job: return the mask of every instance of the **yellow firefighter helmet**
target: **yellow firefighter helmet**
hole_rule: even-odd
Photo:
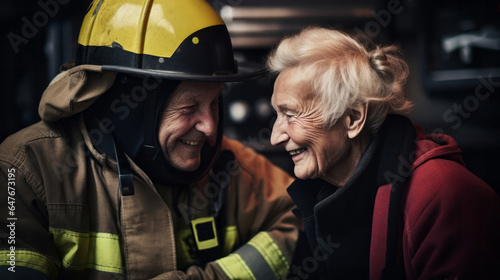
[[[217,81],[240,81],[250,79],[262,74],[262,71],[255,71],[238,65],[234,59],[231,42],[226,26],[218,14],[206,1],[202,0],[94,0],[90,6],[82,24],[78,40],[76,65],[87,64],[102,65],[103,70],[139,75],[145,75],[161,78],[181,80]]]

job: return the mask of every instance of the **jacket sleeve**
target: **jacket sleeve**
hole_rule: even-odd
[[[406,232],[403,244],[405,259],[405,267],[408,279],[500,279],[500,199],[488,185],[473,175],[458,163],[445,160],[438,159],[431,161],[416,169],[407,200],[407,207],[405,208]]]
[[[216,263],[230,279],[284,279],[288,272],[298,236],[299,220],[291,211],[295,206],[286,191],[293,179],[280,169],[271,164],[267,159],[237,142],[231,141],[231,148],[234,153],[239,166],[239,170],[235,177],[236,197],[232,199],[239,202],[235,206],[236,211],[235,218],[242,242],[247,242],[230,255],[216,261]]]
[[[48,218],[45,207],[28,181],[36,181],[33,177],[27,176],[16,166],[0,158],[0,183],[1,187],[0,198],[0,279],[54,279],[58,277],[59,266],[51,237],[48,228]]]

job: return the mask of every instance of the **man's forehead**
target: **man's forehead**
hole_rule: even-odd
[[[218,82],[202,82],[190,81],[186,81],[181,83],[176,91],[177,98],[188,100],[196,99],[201,98],[207,95],[215,95],[219,96],[222,92],[223,86],[222,88],[222,83]]]

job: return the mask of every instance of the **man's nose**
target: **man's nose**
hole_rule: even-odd
[[[216,110],[215,112],[211,111],[206,111],[201,114],[200,113],[200,118],[197,124],[196,125],[196,129],[201,132],[205,134],[207,137],[215,135],[217,130],[218,120],[218,113]]]

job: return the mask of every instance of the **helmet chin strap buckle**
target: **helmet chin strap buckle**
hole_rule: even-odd
[[[196,219],[191,221],[191,229],[193,233],[194,239],[198,250],[205,250],[217,247],[219,245],[215,223],[214,217],[210,216],[208,217],[204,217]]]
[[[119,183],[120,189],[122,196],[134,195],[134,189],[132,172],[130,166],[126,157],[125,156],[124,152],[119,149],[116,144],[111,134],[108,134],[111,138],[114,149],[115,157],[116,162],[119,176]]]
[[[120,188],[122,196],[125,196],[134,195],[134,188],[133,183],[132,174],[120,174],[119,176]]]

